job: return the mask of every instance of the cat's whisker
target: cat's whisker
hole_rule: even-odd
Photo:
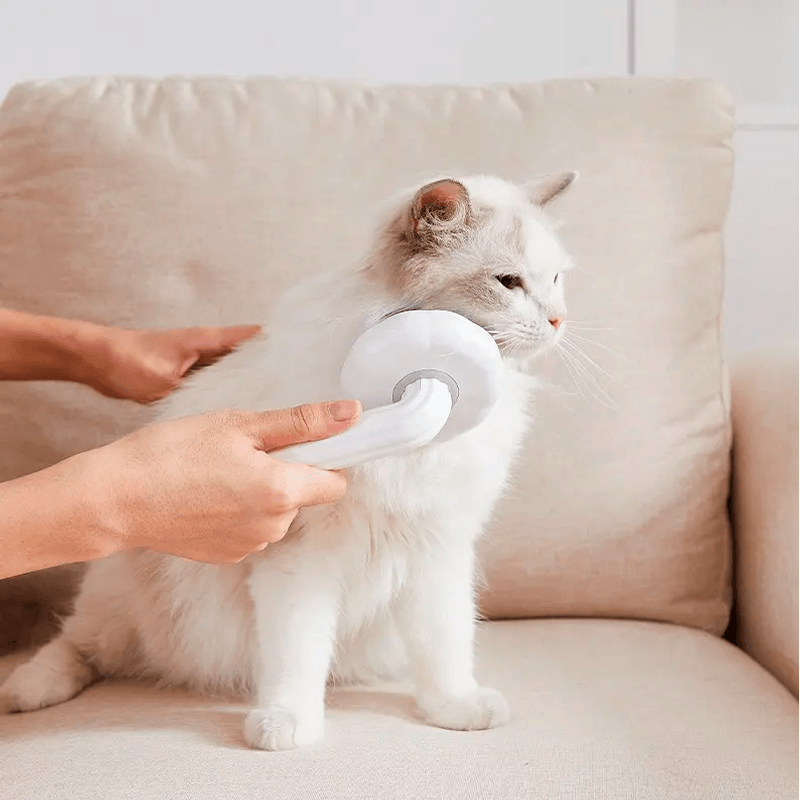
[[[581,397],[585,400],[587,399],[569,363],[565,357],[564,351],[559,345],[555,349],[561,359]]]
[[[583,350],[577,343],[570,341],[565,336],[564,344],[570,347],[575,355],[582,358],[598,371],[610,379],[622,385],[626,388],[629,388],[621,381],[602,367]]]
[[[499,333],[493,337],[498,346],[503,347],[507,356],[512,357],[517,350],[523,345],[525,340],[515,331],[507,331]]]
[[[590,332],[614,332],[624,329],[629,331],[630,327],[623,321],[595,320],[585,319],[575,319],[571,317],[567,319],[565,327],[572,329]]]
[[[592,397],[605,407],[611,410],[617,410],[617,405],[614,399],[593,378],[583,365],[573,358],[573,366],[581,377],[585,387]]]
[[[576,339],[599,348],[632,364],[631,358],[601,343],[595,341],[584,336],[582,336],[567,328],[565,331],[563,338],[571,341]]]
[[[608,393],[602,387],[597,379],[592,373],[588,366],[590,366],[598,370],[599,372],[613,380],[617,380],[598,365],[573,343],[564,341],[567,351],[571,353],[577,363],[596,387],[608,396]],[[581,361],[582,357],[586,362]]]
[[[607,407],[607,403],[602,396],[599,396],[587,379],[582,369],[574,357],[564,349],[560,349],[565,363],[569,368],[574,380],[580,391],[583,398],[588,401],[589,397],[597,401],[602,405]]]
[[[614,409],[616,405],[613,399],[599,383],[584,365],[576,357],[565,348],[562,351],[564,355],[570,362],[580,377],[584,386],[595,399],[607,408]]]
[[[589,377],[580,368],[578,364],[573,361],[573,366],[580,378],[584,387],[588,394],[592,398],[605,408],[612,410],[616,410],[617,406],[612,398],[594,383],[587,379]]]
[[[568,328],[572,330],[577,330],[583,332],[614,332],[618,330],[618,328],[609,326],[583,325],[570,321],[568,324]]]

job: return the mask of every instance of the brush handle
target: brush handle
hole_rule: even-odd
[[[389,456],[407,453],[432,441],[447,423],[453,404],[451,390],[445,382],[435,378],[422,378],[409,384],[397,402],[364,412],[356,425],[342,433],[327,439],[295,445],[271,452],[270,455],[286,462],[301,463],[335,471]]]

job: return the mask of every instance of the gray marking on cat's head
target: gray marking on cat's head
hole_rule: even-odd
[[[558,340],[561,334],[560,323],[566,314],[562,276],[572,263],[555,235],[553,225],[541,209],[574,182],[577,173],[564,173],[536,178],[522,187],[492,176],[443,179],[427,183],[409,195],[385,227],[365,268],[367,275],[387,288],[397,300],[389,314],[411,309],[442,309],[458,312],[491,332],[505,357],[524,359]]]

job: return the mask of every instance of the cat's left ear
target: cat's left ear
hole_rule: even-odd
[[[555,173],[538,176],[527,183],[525,189],[528,197],[533,204],[538,206],[543,207],[567,189],[578,177],[578,171]]]
[[[425,185],[416,194],[411,207],[411,217],[414,234],[421,234],[427,231],[444,234],[455,231],[463,227],[469,219],[470,209],[469,195],[465,186],[459,181],[452,179],[441,179]]]

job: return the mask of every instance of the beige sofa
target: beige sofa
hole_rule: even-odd
[[[492,172],[517,180],[540,172],[578,169],[582,179],[553,206],[578,266],[567,287],[572,320],[596,366],[543,358],[534,427],[509,492],[481,549],[483,623],[477,651],[480,677],[506,693],[514,716],[509,726],[484,733],[455,733],[422,725],[404,684],[332,690],[325,742],[302,751],[273,754],[248,750],[240,733],[246,702],[137,685],[98,684],[63,706],[0,718],[0,796],[12,798],[562,798],[747,800],[798,796],[797,614],[798,498],[797,347],[737,360],[729,384],[721,325],[724,277],[722,240],[734,163],[734,113],[725,90],[704,81],[616,79],[477,88],[353,86],[313,81],[103,78],[20,85],[0,108],[0,305],[140,327],[263,321],[282,290],[303,275],[362,253],[382,200],[396,190],[440,174]],[[148,410],[94,395],[85,387],[34,383],[0,385],[0,480],[22,475],[146,423]],[[0,630],[16,641],[20,602],[38,610],[67,602],[75,580],[62,571],[60,584],[38,576],[0,585]],[[19,648],[0,660],[0,679],[26,654]]]

